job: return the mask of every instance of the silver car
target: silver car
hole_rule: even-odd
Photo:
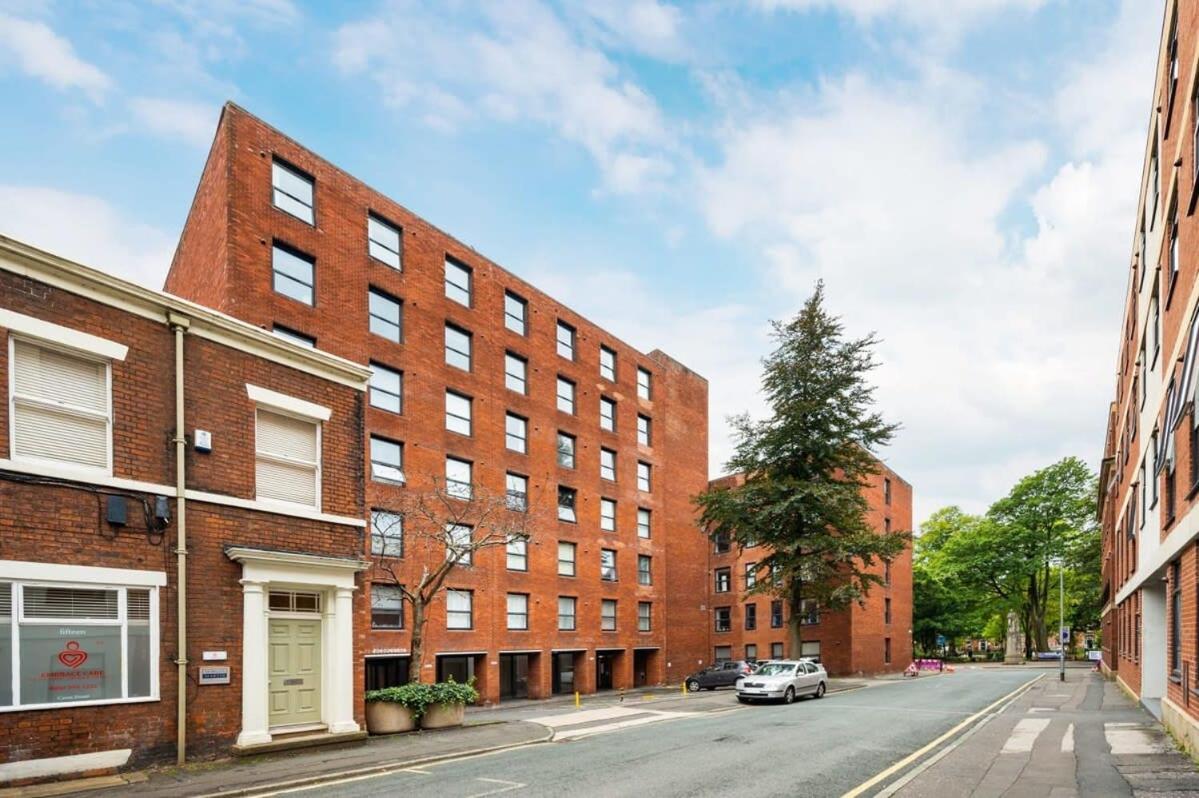
[[[788,704],[793,703],[798,696],[809,695],[820,698],[825,695],[827,688],[827,674],[823,666],[810,660],[774,660],[763,665],[753,673],[739,679],[736,685],[738,700],[742,703],[764,700],[780,700]]]

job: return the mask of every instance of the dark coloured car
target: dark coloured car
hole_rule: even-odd
[[[713,690],[719,687],[733,687],[741,676],[748,674],[752,671],[752,667],[748,662],[740,660],[719,662],[703,670],[688,676],[685,682],[688,691],[693,692],[703,689]]]

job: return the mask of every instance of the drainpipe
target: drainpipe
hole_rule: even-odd
[[[176,457],[176,519],[178,532],[176,549],[177,561],[177,652],[175,662],[177,669],[177,763],[181,765],[186,762],[187,675],[187,592],[186,571],[187,547],[186,529],[185,466],[186,441],[184,411],[184,335],[190,324],[190,319],[170,312],[167,317],[175,338],[175,432],[173,440]]]

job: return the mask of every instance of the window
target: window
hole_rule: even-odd
[[[139,698],[158,698],[158,589],[143,586],[101,585],[72,587],[41,583],[0,582],[0,630],[4,634],[0,649],[0,706],[33,708],[83,704],[112,703]]]
[[[399,586],[387,584],[371,584],[371,624],[373,629],[400,629],[404,628],[403,615],[403,597]]]
[[[600,346],[600,373],[602,377],[610,381],[615,382],[617,378],[616,373],[616,362],[617,356],[615,351],[605,346]]]
[[[1170,600],[1171,604],[1170,633],[1170,665],[1173,678],[1181,678],[1181,636],[1182,612],[1181,560],[1174,560],[1170,566],[1170,583],[1169,587],[1171,592]]]
[[[751,631],[756,629],[756,614],[757,604],[750,603],[745,605],[745,616],[744,625],[745,629]]]
[[[447,456],[445,463],[446,493],[451,497],[469,501],[472,495],[472,475],[473,467],[471,462]]]
[[[396,269],[401,269],[401,243],[400,230],[395,226],[372,214],[368,218],[368,251],[370,256]]]
[[[371,475],[374,480],[403,484],[405,480],[403,472],[403,444],[372,435],[370,441]]]
[[[558,547],[558,574],[562,576],[570,576],[572,577],[576,575],[576,544],[569,542],[559,542]]]
[[[612,599],[601,599],[601,631],[616,631],[617,627],[617,601]]]
[[[1168,46],[1168,62],[1167,113],[1169,114],[1172,108],[1177,88],[1179,73],[1178,32],[1178,16],[1177,5],[1175,5],[1170,25],[1170,30]]]
[[[506,543],[506,567],[508,570],[521,571],[528,571],[528,542],[526,538],[520,537],[512,537]]]
[[[571,381],[560,376],[557,379],[557,406],[558,410],[573,415],[575,412],[575,384]]]
[[[891,613],[892,601],[890,598],[884,598],[884,623],[888,625],[892,623],[892,611]]]
[[[771,644],[771,658],[776,659],[780,659],[784,657],[784,645],[780,642],[775,642]]]
[[[573,327],[561,321],[557,321],[556,340],[557,353],[561,356],[570,360],[574,360],[575,356],[575,346],[576,332]]]
[[[616,427],[616,402],[605,397],[600,397],[600,428],[607,431],[615,431]]]
[[[637,484],[638,490],[645,492],[650,492],[652,487],[651,478],[651,467],[648,463],[642,462],[638,462],[637,467]]]
[[[473,564],[473,553],[471,547],[472,543],[473,529],[470,525],[460,524],[447,524],[445,533],[446,547],[446,559],[450,560],[459,565],[468,566]]]
[[[386,339],[397,343],[402,341],[402,302],[376,289],[371,288],[369,292],[368,300],[369,320],[369,331]]]
[[[600,453],[600,474],[602,479],[612,481],[616,480],[616,452],[605,448],[601,448]]]
[[[511,413],[506,413],[505,432],[506,446],[509,450],[524,454],[527,453],[527,433],[528,423],[526,419]]]
[[[525,513],[528,509],[528,479],[524,476],[509,472],[506,476],[506,502],[508,509]]]
[[[781,628],[783,625],[783,602],[780,600],[771,600],[771,616],[770,623],[772,628]]]
[[[717,607],[714,611],[715,624],[714,629],[717,632],[729,632],[731,629],[731,607]]]
[[[472,433],[473,403],[471,398],[457,393],[453,391],[447,390],[445,396],[445,425],[447,430],[455,432],[469,437]]]
[[[715,592],[722,593],[730,591],[731,583],[730,569],[726,567],[724,568],[719,568],[715,570]]]
[[[11,376],[11,449],[13,457],[72,464],[107,471],[111,470],[111,411],[109,363],[39,345],[11,337],[13,363]]]
[[[728,553],[731,549],[731,538],[727,531],[718,531],[713,538],[713,549],[715,554],[721,554]]]
[[[511,593],[507,595],[507,629],[512,630],[528,630],[528,604],[529,598],[528,594]]]
[[[566,468],[575,468],[575,454],[576,442],[575,437],[567,433],[559,431],[557,434],[557,461],[559,466]]]
[[[652,445],[651,422],[650,418],[642,415],[638,415],[637,420],[637,436],[638,444],[647,447]]]
[[[611,532],[616,531],[616,501],[605,498],[601,498],[600,505],[600,510],[601,530]]]
[[[890,586],[892,582],[892,565],[891,561],[887,560],[884,563],[884,580],[883,582],[884,586]]]
[[[802,599],[800,607],[800,622],[804,625],[814,625],[820,623],[819,608],[818,602],[810,599]]]
[[[652,602],[638,602],[638,632],[648,632],[652,630]]]
[[[471,371],[471,353],[472,338],[471,333],[447,323],[445,330],[445,362],[449,365],[467,371]]]
[[[731,661],[732,657],[732,650],[731,646],[716,646],[714,649],[714,659],[717,664]]]
[[[275,159],[272,163],[272,185],[274,206],[310,225],[314,223],[313,200],[314,179]]]
[[[1171,290],[1177,278],[1180,266],[1179,239],[1179,225],[1177,205],[1177,198],[1171,203],[1170,214],[1169,245],[1169,285]]]
[[[884,661],[886,664],[890,664],[892,659],[891,652],[891,638],[887,637],[888,638],[884,638]]]
[[[398,414],[402,412],[402,376],[401,372],[371,361],[371,371],[369,401],[372,406],[390,412]]]
[[[818,662],[820,661],[821,651],[819,641],[801,641],[801,651],[800,656]]]
[[[884,503],[890,506],[891,502],[891,480],[888,478],[884,478]]]
[[[1154,293],[1151,299],[1150,313],[1152,353],[1150,362],[1151,368],[1157,364],[1160,348],[1161,332],[1160,304],[1158,291],[1155,285]]]
[[[527,360],[508,351],[505,356],[505,387],[520,394],[527,394]]]
[[[644,400],[652,400],[652,376],[650,372],[644,368],[638,367],[637,372],[637,393],[638,397]]]
[[[745,564],[745,574],[744,576],[745,586],[747,590],[753,588],[756,584],[756,578],[757,562],[751,562]]]
[[[308,305],[314,305],[314,281],[315,261],[310,257],[282,246],[277,243],[273,246],[272,257],[273,289],[278,293]]]
[[[573,597],[558,597],[558,630],[572,631],[576,629],[576,606],[577,600]]]
[[[467,307],[471,307],[471,286],[472,274],[470,268],[448,257],[445,260],[445,296]]]
[[[505,317],[504,322],[506,328],[518,334],[527,335],[527,302],[522,298],[512,292],[506,291],[504,306]]]
[[[638,583],[642,585],[652,585],[652,557],[648,555],[638,554]]]
[[[396,687],[408,683],[409,663],[409,656],[367,656],[365,663],[365,682],[366,690],[382,689],[388,687]]]
[[[320,425],[316,422],[284,415],[260,408],[256,412],[256,493],[258,498],[291,503],[313,507],[320,507]]]
[[[757,658],[757,648],[756,644],[746,644],[745,649],[745,659],[749,662],[754,662]]]
[[[639,508],[637,513],[638,523],[637,522],[638,535],[640,538],[647,539],[651,538],[652,524],[652,514],[649,509]]]
[[[575,489],[564,486],[558,486],[558,516],[559,520],[575,523],[577,521],[575,508],[577,493]]]
[[[468,590],[460,590],[448,589],[446,595],[447,630],[470,630],[473,626],[473,615],[472,611],[473,599],[473,592]]]
[[[1149,170],[1149,178],[1150,184],[1148,188],[1151,198],[1146,207],[1149,218],[1148,228],[1151,232],[1154,227],[1160,194],[1160,180],[1159,173],[1158,150],[1155,130],[1154,135],[1155,142],[1151,154]]]
[[[376,555],[390,557],[403,557],[403,517],[396,513],[380,510],[371,510],[371,553]]]
[[[611,549],[601,549],[600,564],[601,580],[606,581],[617,581],[617,574],[616,551]]]
[[[278,324],[274,324],[271,331],[278,337],[308,348],[316,348],[316,338],[299,332]]]

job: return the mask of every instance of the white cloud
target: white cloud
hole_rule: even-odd
[[[213,139],[220,105],[162,98],[136,97],[129,100],[129,107],[137,121],[153,133],[181,140],[193,146],[206,149]]]
[[[756,5],[769,10],[807,11],[812,10],[832,10],[851,15],[860,22],[873,22],[883,17],[896,16],[912,22],[927,24],[931,23],[952,25],[962,21],[997,12],[1017,10],[1024,11],[1034,10],[1045,4],[1046,0],[953,0],[952,4],[941,0],[754,0]]]
[[[99,101],[112,86],[112,81],[102,70],[80,58],[69,41],[58,34],[43,22],[24,19],[0,13],[0,66],[10,59],[24,73],[60,90],[77,89],[86,93],[92,100]]]
[[[607,45],[626,48],[653,57],[665,60],[678,60],[690,49],[682,34],[683,16],[678,7],[655,0],[588,0],[580,5],[584,12],[599,25],[601,41]]]

